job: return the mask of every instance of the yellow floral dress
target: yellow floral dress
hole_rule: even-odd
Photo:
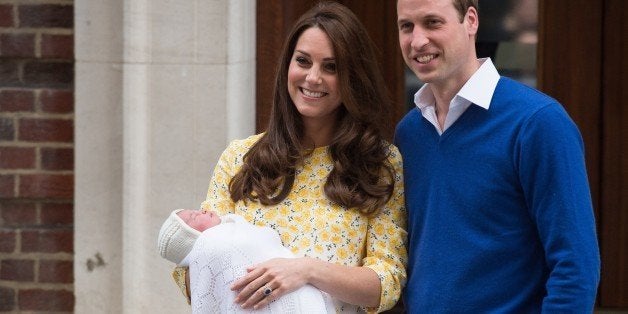
[[[325,146],[316,149],[304,161],[302,167],[298,167],[292,191],[281,203],[271,206],[265,206],[251,201],[234,203],[230,197],[228,186],[231,179],[241,167],[244,155],[262,135],[258,134],[243,140],[234,140],[222,154],[215,168],[206,199],[201,205],[201,209],[214,210],[221,215],[234,213],[242,216],[255,225],[271,227],[278,232],[284,246],[288,247],[296,256],[308,256],[334,263],[350,266],[365,266],[375,270],[381,282],[380,308],[368,311],[382,311],[393,307],[398,300],[406,279],[405,267],[407,262],[406,246],[407,234],[403,190],[402,167],[401,157],[395,146],[390,146],[391,153],[389,159],[395,170],[395,188],[391,198],[378,214],[370,217],[362,214],[357,210],[340,206],[327,199],[323,191],[324,182],[334,166]],[[180,287],[185,291],[184,269],[178,267],[173,274]],[[360,309],[346,304],[337,311],[356,311]]]

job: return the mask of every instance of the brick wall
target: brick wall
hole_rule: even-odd
[[[0,312],[72,312],[74,305],[73,280],[73,194],[74,140],[73,123],[74,119],[73,86],[74,75],[73,46],[73,0],[0,0]]]

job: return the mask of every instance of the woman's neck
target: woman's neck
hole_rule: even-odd
[[[335,124],[327,122],[328,123],[320,123],[316,124],[310,123],[305,123],[305,128],[303,146],[309,148],[315,148],[319,147],[328,146],[331,142],[333,138],[335,129]]]

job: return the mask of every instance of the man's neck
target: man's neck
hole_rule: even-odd
[[[437,116],[437,120],[441,130],[444,129],[445,120],[448,113],[450,104],[452,99],[453,99],[463,85],[456,89],[452,88],[441,88],[436,84],[430,84],[431,90],[434,96],[435,100],[435,111]]]
[[[445,120],[448,113],[451,101],[466,83],[480,67],[480,62],[475,58],[469,65],[466,71],[462,72],[458,77],[453,77],[443,81],[430,83],[430,87],[435,99],[435,110],[437,115],[437,119],[441,129],[444,127]]]

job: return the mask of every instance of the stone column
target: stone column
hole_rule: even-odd
[[[75,3],[76,59],[76,160],[74,261],[76,302],[75,313],[178,313],[190,310],[170,276],[172,265],[159,256],[156,249],[156,239],[160,225],[173,208],[197,208],[205,196],[209,178],[217,159],[230,140],[247,136],[254,132],[255,94],[255,1],[203,0],[178,1],[158,0],[124,0],[120,1],[80,1]]]

